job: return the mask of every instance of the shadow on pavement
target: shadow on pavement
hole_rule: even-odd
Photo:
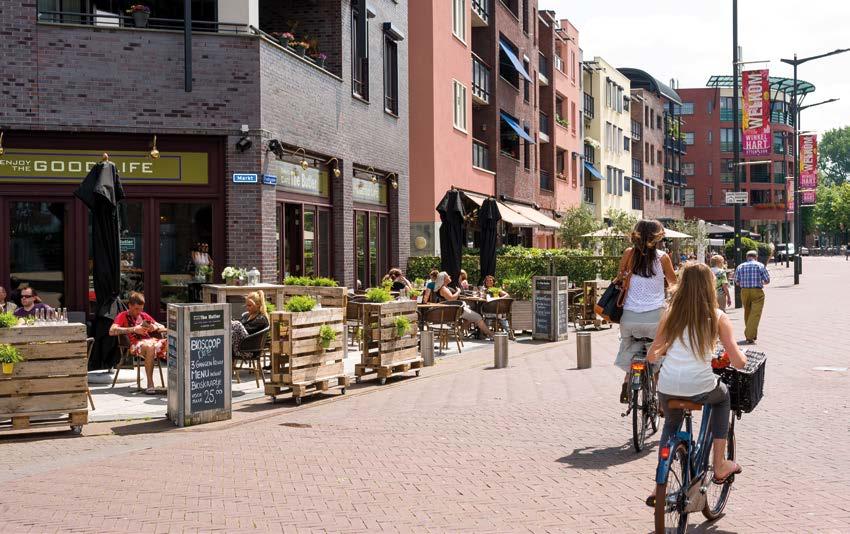
[[[152,420],[129,424],[120,424],[120,422],[111,428],[113,434],[122,436],[142,434],[159,433],[174,430],[177,428],[169,419],[157,418]]]
[[[576,449],[569,455],[558,459],[557,462],[566,464],[573,468],[582,469],[605,469],[610,467],[627,463],[640,459],[650,454],[655,454],[655,447],[657,441],[650,442],[646,448],[639,453],[635,452],[631,441],[627,441],[624,445],[604,448],[587,447]]]

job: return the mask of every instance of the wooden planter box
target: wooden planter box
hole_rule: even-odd
[[[532,309],[532,300],[515,300],[511,307],[511,325],[514,330],[519,331],[532,331],[533,326]]]
[[[327,287],[305,286],[283,286],[283,305],[293,296],[299,295],[312,297],[324,308],[332,307],[335,308],[345,308],[346,304],[347,289],[344,287]]]
[[[363,350],[360,364],[355,365],[355,379],[358,383],[363,375],[376,373],[381,384],[385,384],[387,377],[414,369],[418,377],[423,361],[418,350],[418,317],[416,311],[416,301],[395,301],[381,304],[373,303],[363,303]],[[405,316],[410,322],[410,331],[399,338],[395,325],[396,317]]]
[[[86,327],[81,324],[0,328],[0,343],[13,345],[17,348],[25,360],[15,364],[11,375],[0,374],[0,430],[14,430],[50,426],[70,426],[75,433],[80,433],[83,425],[87,423],[87,391],[87,354]]]
[[[265,393],[275,399],[283,389],[290,388],[297,404],[300,405],[302,397],[319,392],[327,391],[330,387],[340,387],[343,394],[348,383],[344,370],[344,308],[325,308],[308,312],[274,312],[271,316],[271,379],[265,383]],[[318,331],[323,324],[329,326],[337,332],[337,337],[327,349],[322,348]]]

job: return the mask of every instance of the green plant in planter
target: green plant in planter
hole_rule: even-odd
[[[419,277],[416,277],[414,281],[414,286],[418,288],[420,287],[424,287],[425,282],[423,278]]]
[[[389,279],[384,279],[386,280],[382,280],[381,285],[382,288],[388,291],[391,289],[393,282]]]
[[[404,316],[398,316],[394,321],[397,337],[402,337],[411,331],[411,324],[408,318]]]
[[[329,348],[331,343],[335,340],[337,336],[337,332],[332,328],[327,325],[322,325],[319,330],[319,337],[322,348],[325,349]]]
[[[422,290],[416,289],[410,289],[409,291],[408,289],[408,294],[411,299],[414,300],[418,299],[422,294]]]
[[[489,294],[492,298],[497,298],[500,296],[502,289],[499,287],[492,287],[487,289],[487,290]]]
[[[306,277],[292,276],[287,276],[283,281],[283,285],[288,286],[310,286],[310,279]]]
[[[15,326],[18,324],[18,318],[11,312],[6,312],[4,313],[0,313],[0,328],[7,328]]]
[[[516,300],[531,300],[532,292],[531,275],[518,275],[511,277],[505,278],[502,280],[504,289]]]
[[[2,363],[2,370],[4,374],[11,374],[13,371],[14,364],[24,361],[24,359],[20,354],[17,348],[8,344],[0,344],[0,363]]]
[[[272,303],[268,302],[266,304],[266,310],[268,314],[270,314],[276,311],[277,311],[276,305]]]
[[[307,312],[313,310],[316,305],[316,301],[312,298],[308,296],[297,295],[290,298],[284,307],[287,312]]]
[[[338,285],[337,281],[330,278],[324,277],[318,277],[310,280],[310,285],[318,287],[337,287]]]
[[[389,290],[384,288],[370,288],[366,293],[366,297],[369,302],[374,303],[384,303],[388,302],[393,299]]]

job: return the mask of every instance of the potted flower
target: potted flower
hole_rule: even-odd
[[[2,370],[3,374],[10,375],[13,371],[15,363],[23,362],[23,358],[16,347],[8,344],[0,344],[0,363],[2,363]]]
[[[148,6],[141,4],[133,4],[126,12],[131,15],[134,21],[135,27],[139,28],[143,28],[147,27],[151,11]]]
[[[415,288],[408,290],[408,294],[411,300],[415,300],[418,301],[418,300],[422,294],[422,290]]]
[[[300,57],[306,57],[306,53],[309,48],[309,43],[305,41],[299,41],[291,44]]]
[[[222,271],[222,278],[224,278],[227,285],[239,285],[239,283],[244,276],[246,272],[242,269],[228,266]]]
[[[328,56],[322,52],[318,52],[310,55],[311,58],[318,67],[324,68],[326,60]]]
[[[321,347],[325,350],[329,348],[332,342],[336,339],[337,333],[334,329],[324,323],[319,329],[319,339]]]
[[[290,32],[285,32],[278,35],[278,40],[281,45],[286,47],[290,47],[291,43],[295,40],[295,36]]]
[[[385,303],[391,301],[392,297],[389,289],[381,287],[383,288],[370,288],[366,293],[366,298],[368,302],[373,303]]]
[[[19,322],[19,318],[16,317],[13,312],[5,312],[0,314],[0,328],[8,328],[12,327],[17,326]]]
[[[291,297],[284,307],[285,311],[296,313],[312,311],[316,305],[316,301],[309,296],[297,295],[292,297]]]
[[[209,265],[203,265],[197,267],[195,277],[197,281],[202,282],[208,282],[213,274],[213,268]]]
[[[498,298],[501,293],[502,289],[499,287],[491,287],[487,289],[488,293],[491,298]]]

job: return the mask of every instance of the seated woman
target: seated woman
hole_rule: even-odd
[[[144,296],[141,292],[131,292],[127,301],[128,309],[118,314],[109,330],[109,336],[127,335],[130,342],[129,353],[134,356],[143,358],[147,383],[144,394],[155,395],[156,391],[153,384],[153,377],[154,357],[165,361],[167,353],[167,339],[152,337],[152,334],[165,331],[166,327],[158,322],[148,314],[143,311],[145,303]]]
[[[403,289],[412,289],[412,284],[406,279],[399,268],[391,268],[383,278],[383,280],[389,280],[392,282],[391,291],[400,291]]]
[[[492,275],[487,275],[484,280],[484,287],[488,292],[488,296],[490,288],[497,287],[495,281],[495,277]],[[510,332],[509,324],[507,318],[503,318],[499,320],[503,330],[513,336],[514,334]],[[503,288],[499,288],[499,294],[496,298],[509,298],[510,296]]]
[[[248,294],[245,298],[245,306],[247,311],[243,313],[240,320],[231,322],[231,337],[233,353],[233,357],[243,357],[239,352],[239,347],[242,341],[247,337],[268,327],[270,324],[263,290],[259,290]]]
[[[467,272],[465,270],[461,269],[459,275],[459,285],[462,290],[466,290],[469,289],[468,276]]]
[[[457,301],[460,295],[460,289],[453,291],[448,285],[451,281],[450,275],[445,272],[440,272],[435,283],[435,289],[431,298],[431,302],[452,301]],[[475,324],[485,337],[492,338],[492,333],[486,324],[481,315],[473,311],[464,303],[462,318],[465,321]]]
[[[429,274],[429,281],[426,283],[422,301],[424,303],[432,302],[433,290],[434,292],[436,279],[439,272],[435,269],[432,269]]]

